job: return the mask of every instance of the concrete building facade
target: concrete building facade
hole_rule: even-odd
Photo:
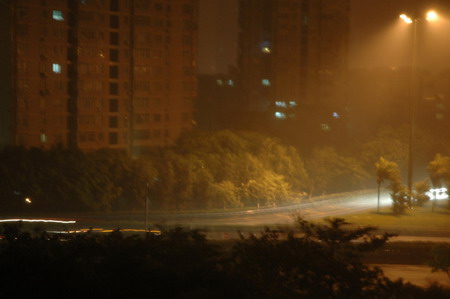
[[[350,5],[348,0],[240,0],[240,27],[238,63],[241,72],[241,80],[245,109],[271,113],[273,118],[286,121],[313,118],[315,122],[314,126],[327,130],[332,120],[343,115],[345,108],[345,79],[347,67],[347,59],[349,32],[349,17]]]
[[[126,149],[135,153],[150,147],[172,145],[181,133],[192,128],[193,102],[197,94],[197,23],[198,5],[197,0],[162,0],[156,1],[134,0],[1,0],[1,39],[7,43],[0,50],[2,61],[0,93],[3,124],[2,143],[47,148],[57,144],[87,150],[102,148]]]

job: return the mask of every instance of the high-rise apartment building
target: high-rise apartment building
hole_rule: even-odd
[[[245,109],[252,111],[271,112],[274,119],[298,119],[304,117],[313,117],[323,130],[329,130],[331,121],[341,117],[342,112],[337,109],[344,110],[345,73],[347,66],[347,52],[349,32],[349,0],[240,0],[240,28],[238,62],[241,73],[241,83],[243,91]]]
[[[182,132],[192,128],[192,102],[196,96],[197,24],[198,2],[193,0],[0,0],[1,41],[0,100],[3,120],[1,136],[10,143],[27,147],[49,147],[56,144],[88,150],[108,147],[138,151],[145,148],[172,144]]]

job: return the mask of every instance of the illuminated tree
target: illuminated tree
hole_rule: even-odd
[[[305,162],[307,171],[309,176],[309,193],[311,197],[314,194],[324,194],[328,192],[338,192],[343,190],[352,188],[357,189],[361,188],[368,177],[367,173],[355,159],[339,155],[334,148],[330,147],[315,148],[311,155]]]
[[[436,154],[434,159],[429,163],[427,168],[431,182],[432,182],[433,187],[438,188],[445,186],[450,186],[450,157],[445,156],[440,154]],[[435,204],[435,199],[433,202],[433,209]],[[448,207],[450,210],[450,200]]]
[[[434,159],[428,165],[427,169],[432,183],[434,187],[441,187],[445,184],[449,185],[450,179],[450,157],[445,156],[440,154],[436,154]]]
[[[372,169],[373,162],[382,157],[386,158],[389,161],[395,161],[400,168],[406,167],[407,161],[408,145],[406,137],[408,132],[404,128],[394,129],[390,127],[385,127],[380,129],[376,136],[362,145],[360,151],[360,159],[367,169]]]
[[[393,162],[387,160],[382,157],[381,156],[375,164],[378,190],[377,203],[377,212],[379,212],[380,200],[380,192],[381,184],[386,180],[392,181],[390,187],[392,191],[394,184],[400,183],[400,172],[397,163]]]
[[[213,183],[209,186],[208,195],[208,208],[224,208],[222,209],[241,207],[242,203],[240,199],[239,192],[238,188],[230,181],[223,181],[219,183]]]
[[[431,186],[429,180],[423,180],[416,183],[415,182],[413,197],[416,205],[421,206],[425,203],[430,200],[430,198],[427,194],[427,192],[429,192]]]

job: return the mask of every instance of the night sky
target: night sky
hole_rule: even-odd
[[[404,12],[420,12],[432,8],[437,10],[441,17],[439,25],[432,25],[436,28],[426,28],[427,34],[420,38],[424,55],[420,62],[428,68],[437,69],[445,68],[450,66],[450,23],[449,10],[450,4],[448,0],[351,0],[350,25],[349,68],[402,67],[409,63],[407,52],[410,44],[407,26],[399,21],[398,15]],[[199,49],[199,73],[226,73],[229,65],[236,66],[236,53],[238,28],[237,21],[238,8],[236,0],[200,0]]]

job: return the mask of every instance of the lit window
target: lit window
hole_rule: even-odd
[[[289,104],[290,107],[296,107],[297,106],[297,102],[293,101],[290,101]]]
[[[276,101],[275,104],[278,108],[279,107],[286,108],[287,106],[286,102],[282,101]]]
[[[234,86],[234,81],[230,79],[228,81],[228,85],[230,86]]]
[[[218,85],[221,85],[219,86],[223,85],[223,81],[221,79],[217,79],[216,81]]]
[[[340,116],[337,112],[333,112],[332,116],[337,119],[341,118],[340,117]]]
[[[62,11],[58,10],[53,10],[53,14],[52,15],[54,20],[61,21],[65,20],[64,19]]]
[[[285,113],[281,112],[275,112],[275,118],[280,119],[286,119],[286,117]]]
[[[271,52],[271,43],[269,41],[265,41],[260,44],[260,48],[262,52],[262,53],[266,54],[270,54]]]
[[[46,143],[47,141],[47,135],[45,133],[41,133],[40,136],[40,140],[42,143]]]
[[[330,125],[328,124],[321,124],[321,129],[324,131],[330,131],[331,129]]]
[[[62,72],[62,68],[60,64],[53,63],[55,64],[52,65],[52,69],[54,73],[60,73]]]
[[[270,80],[268,79],[262,79],[262,85],[267,86],[271,86]]]

